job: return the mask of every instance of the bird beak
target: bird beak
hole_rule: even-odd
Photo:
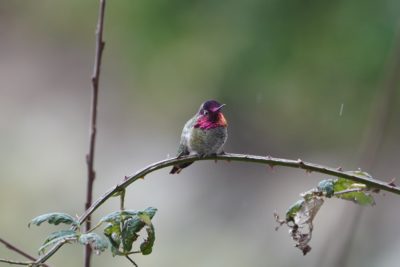
[[[227,104],[222,104],[218,107],[213,109],[212,112],[217,112],[223,108],[221,107],[223,107]]]

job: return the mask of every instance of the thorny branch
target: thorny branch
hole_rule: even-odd
[[[91,120],[90,131],[91,129],[90,138],[90,143],[89,152],[86,157],[88,177],[87,175],[87,187],[85,209],[86,210],[92,205],[93,187],[94,182],[96,174],[94,168],[94,159],[95,147],[96,133],[97,113],[98,93],[101,64],[102,58],[102,54],[105,46],[105,42],[103,40],[103,34],[104,22],[105,8],[106,0],[100,0],[100,4],[98,18],[96,33],[96,48],[93,73],[91,78],[92,90]],[[90,246],[86,244],[85,248],[85,252],[84,267],[90,267],[90,263],[92,250]],[[85,229],[88,230],[91,228],[91,222],[90,217],[86,220]]]
[[[342,171],[340,167],[338,169],[316,164],[303,161],[299,159],[295,160],[279,158],[275,158],[268,156],[263,156],[240,154],[229,154],[202,157],[194,156],[189,156],[178,158],[173,158],[164,160],[151,164],[132,175],[124,177],[121,182],[113,187],[94,202],[79,218],[79,223],[82,224],[89,218],[91,214],[110,198],[117,193],[125,189],[134,182],[157,170],[186,162],[190,162],[208,160],[219,160],[258,163],[270,166],[270,167],[279,166],[302,169],[308,172],[315,172],[335,177],[340,177],[364,184],[373,188],[382,190],[400,195],[400,188],[396,186],[392,183],[370,178],[350,172]],[[54,254],[64,243],[58,243],[44,255],[35,262],[34,266],[44,262]]]

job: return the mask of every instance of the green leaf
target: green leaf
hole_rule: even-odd
[[[71,230],[62,230],[53,233],[48,236],[44,243],[39,249],[39,254],[44,253],[45,249],[50,246],[59,242],[72,241],[76,240],[78,238],[78,234],[75,232]]]
[[[337,192],[345,190],[350,189],[350,188],[354,182],[350,180],[343,178],[339,178],[335,180],[333,186],[334,192]]]
[[[151,228],[148,233],[148,238],[143,243],[143,251],[148,254],[150,253],[154,242],[154,230],[151,221],[157,210],[158,209],[150,207],[143,211],[127,210],[113,212],[103,217],[100,221],[100,223],[104,222],[108,222],[108,224],[104,230],[104,234],[108,239],[111,245],[111,251],[113,255],[126,255],[132,250],[133,244],[139,237],[139,233],[144,227]]]
[[[88,233],[80,235],[79,239],[79,243],[85,245],[89,244],[96,254],[99,254],[108,248],[108,243],[106,239],[95,233]]]
[[[320,181],[317,187],[318,190],[324,192],[326,196],[327,197],[329,198],[333,196],[334,192],[334,180],[332,179],[328,179]]]
[[[368,192],[367,193],[368,188],[363,184],[354,182],[350,180],[343,178],[338,178],[338,179],[334,181],[334,186],[333,186],[335,194],[335,197],[340,198],[346,200],[348,200],[360,205],[374,205],[375,203],[374,197]],[[340,192],[343,191],[350,190],[353,189],[355,190],[359,189],[359,191],[345,193],[341,194]]]
[[[50,213],[41,215],[36,217],[29,222],[28,226],[29,228],[31,224],[34,224],[38,226],[44,222],[46,222],[46,221],[50,224],[58,225],[58,224],[62,223],[67,224],[71,224],[76,226],[79,225],[78,221],[73,217],[71,215],[64,213],[54,212],[56,213]]]
[[[120,221],[121,213],[121,211],[117,211],[113,212],[109,214],[108,214],[100,219],[100,223],[107,222],[111,223],[114,222]]]
[[[136,233],[138,232],[144,227],[144,223],[137,216],[134,218],[129,218],[125,220],[123,224],[121,233],[123,249],[124,252],[129,252],[131,251],[133,242],[136,241],[139,235]]]
[[[157,210],[156,208],[150,207],[148,208],[147,208],[143,211],[130,210],[116,211],[109,214],[101,218],[100,223],[107,222],[120,222],[125,218],[132,218],[136,216],[140,213],[144,213],[148,214],[150,218],[153,218]]]
[[[150,223],[146,229],[148,237],[144,240],[140,246],[140,250],[144,256],[145,255],[151,254],[153,245],[154,245],[155,239],[155,233],[153,225]]]
[[[120,224],[118,223],[110,223],[105,227],[104,232],[104,234],[108,239],[111,245],[111,251],[113,256],[118,255],[120,255],[119,250],[119,249],[121,242],[121,233]]]
[[[304,205],[305,201],[304,199],[300,199],[291,206],[289,208],[286,213],[286,220],[289,221],[294,221],[294,217],[296,216],[297,212],[299,212],[303,205]]]
[[[153,218],[157,211],[157,208],[151,207],[147,207],[149,208],[146,208],[143,212],[147,214],[150,218],[151,219]]]
[[[139,217],[141,221],[147,225],[151,225],[152,223],[151,224],[151,219],[149,214],[145,212],[141,212],[138,214],[138,218]]]
[[[334,195],[338,198],[351,201],[357,204],[365,206],[366,205],[375,205],[375,201],[373,196],[369,193],[361,191],[357,192],[353,192]]]
[[[54,239],[61,237],[68,237],[73,236],[78,234],[73,230],[60,230],[55,232],[54,232],[50,234],[44,242],[44,244],[45,244],[53,240]]]

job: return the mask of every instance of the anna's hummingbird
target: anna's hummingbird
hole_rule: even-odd
[[[227,122],[220,109],[226,104],[221,104],[214,100],[208,100],[201,104],[199,110],[185,125],[182,131],[180,143],[177,154],[177,157],[181,157],[187,155],[192,155],[207,156],[215,154],[220,154],[224,153],[222,148],[227,139]],[[194,162],[188,162],[174,166],[170,172],[170,174],[180,173],[181,170]]]

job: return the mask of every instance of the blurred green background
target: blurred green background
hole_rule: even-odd
[[[104,39],[106,43],[100,85],[100,97],[95,168],[97,172],[95,199],[125,176],[151,163],[175,155],[183,123],[196,112],[201,102],[214,98],[226,104],[225,113],[229,123],[229,137],[225,151],[230,152],[269,155],[304,160],[352,170],[362,167],[381,179],[388,180],[399,175],[399,94],[393,96],[382,143],[373,166],[362,166],[363,141],[373,125],[373,117],[381,108],[379,100],[386,95],[384,84],[390,70],[400,14],[400,0],[299,1],[253,0],[230,1],[136,0],[138,1],[107,1]],[[0,236],[33,255],[54,227],[46,225],[27,229],[27,221],[39,214],[54,211],[82,214],[86,187],[85,153],[88,149],[88,135],[91,86],[90,82],[94,53],[94,34],[99,1],[0,0]],[[140,210],[152,205],[159,209],[154,219],[157,240],[152,254],[134,258],[140,266],[261,266],[337,266],[347,235],[352,235],[353,244],[349,251],[348,266],[396,266],[399,261],[399,197],[389,193],[377,198],[377,207],[365,207],[355,231],[349,232],[356,205],[338,200],[326,201],[315,221],[311,253],[304,257],[294,246],[285,228],[275,232],[274,210],[283,214],[288,206],[299,198],[298,194],[315,186],[324,176],[283,168],[268,169],[264,166],[230,162],[198,162],[178,175],[170,176],[167,169],[152,174],[130,187],[127,193],[127,208]],[[53,266],[82,266],[83,250],[81,246],[67,245],[48,262]],[[93,266],[132,266],[126,259],[114,258],[107,252],[94,258]],[[117,199],[110,201],[94,215],[94,220],[119,207]],[[21,258],[0,245],[0,258]]]

